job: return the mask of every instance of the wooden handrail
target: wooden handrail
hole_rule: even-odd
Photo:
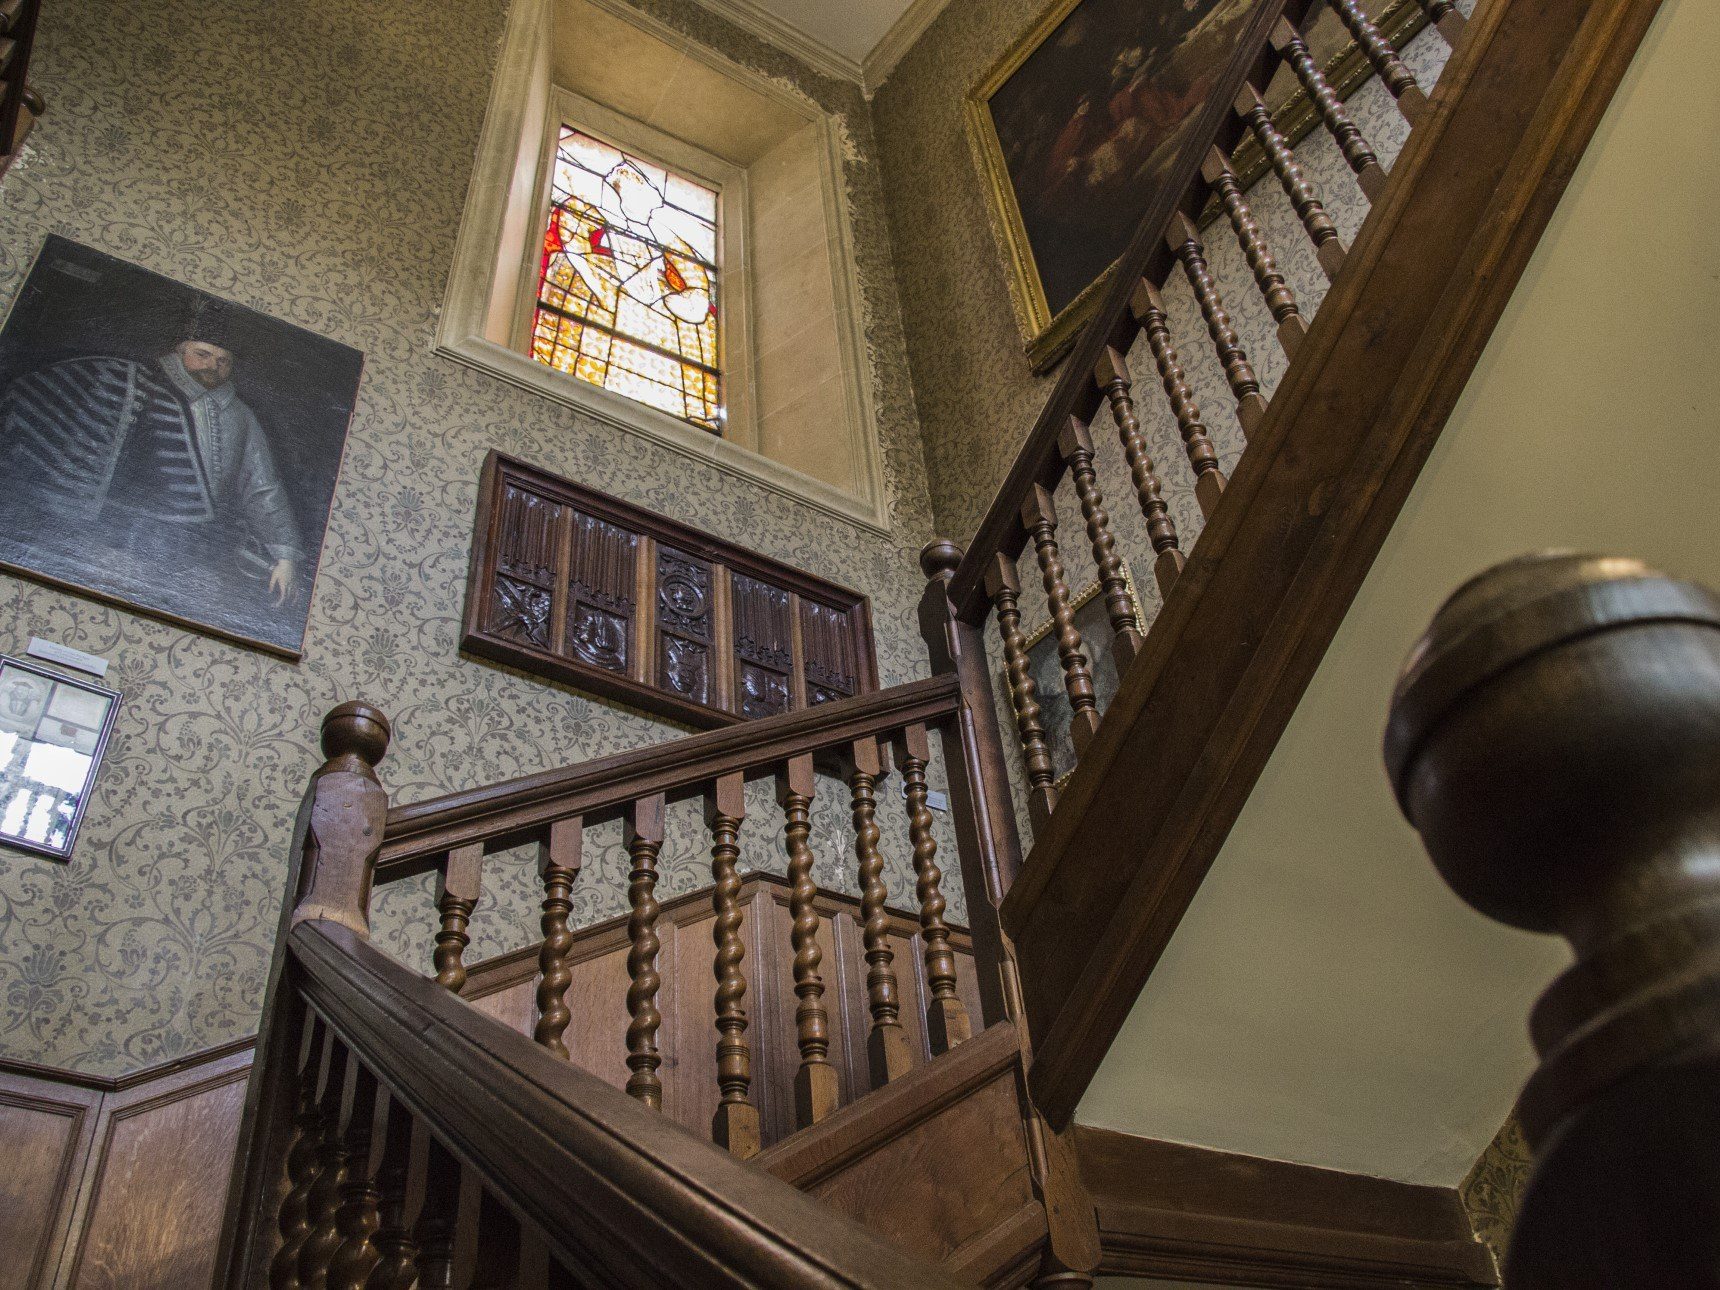
[[[608,1286],[868,1287],[885,1290],[954,1285],[947,1277],[905,1255],[797,1189],[708,1146],[593,1075],[571,1066],[386,957],[347,926],[309,920],[293,928],[290,944],[302,996],[394,1099],[537,1233],[553,1260],[585,1284]]]
[[[728,774],[763,775],[788,757],[840,748],[858,739],[890,733],[910,724],[936,724],[954,716],[960,706],[960,685],[953,676],[937,676],[857,697],[707,732],[389,810],[376,881],[387,882],[425,869],[440,853],[481,842],[491,851],[511,847],[556,819],[582,814],[588,819],[649,795],[700,791],[705,783]]]

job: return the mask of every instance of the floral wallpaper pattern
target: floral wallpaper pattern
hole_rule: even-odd
[[[1490,1247],[1499,1263],[1503,1266],[1510,1235],[1521,1206],[1532,1168],[1532,1153],[1514,1114],[1505,1123],[1459,1187],[1459,1194],[1477,1237]]]
[[[858,89],[821,78],[686,0],[644,0],[642,8],[840,113],[853,146],[846,169],[895,535],[887,539],[595,426],[578,413],[432,355],[431,344],[504,14],[503,0],[235,0],[191,7],[166,0],[62,0],[45,7],[32,74],[50,109],[0,188],[0,305],[8,304],[44,235],[54,231],[360,348],[368,360],[313,604],[304,660],[297,666],[14,578],[0,576],[0,650],[18,654],[33,634],[108,657],[125,703],[74,859],[62,865],[0,850],[0,1055],[113,1076],[250,1033],[258,1014],[297,801],[312,767],[320,714],[351,696],[377,702],[395,721],[394,746],[380,773],[400,803],[659,741],[679,732],[641,714],[456,653],[478,468],[487,449],[499,448],[855,586],[873,596],[883,682],[894,685],[926,674],[914,609],[922,583],[914,555],[930,533],[930,516],[869,117]],[[529,857],[494,857],[474,927],[476,957],[535,940],[537,894]],[[594,921],[624,908],[621,841],[596,831],[578,890],[579,917]],[[820,882],[842,887],[851,868],[845,790],[822,784],[815,820]],[[429,908],[427,883],[381,890],[374,913],[381,942],[416,960],[426,945],[407,930]],[[708,882],[702,828],[680,817],[663,862],[666,895]],[[761,784],[745,838],[749,863],[780,869],[780,813]],[[894,780],[885,820],[895,901],[912,897]],[[965,916],[953,873],[952,914]]]

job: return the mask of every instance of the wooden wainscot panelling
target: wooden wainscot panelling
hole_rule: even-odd
[[[755,1162],[921,1257],[939,1261],[964,1278],[990,1284],[1017,1283],[1035,1263],[1047,1231],[1043,1207],[1036,1198],[1023,1115],[1024,1095],[1018,1031],[1002,1022],[862,1100],[761,1154]]]
[[[73,1288],[77,1290],[174,1290],[210,1283],[252,1051],[249,1038],[119,1079],[102,1079],[18,1063],[0,1063],[0,1140],[7,1146],[7,1168],[0,1172],[0,1289]]]
[[[716,914],[709,888],[664,902],[658,919],[661,1026],[657,1034],[665,1115],[708,1139],[719,1102],[713,930]],[[776,874],[752,874],[744,880],[735,898],[740,909],[750,1069],[750,1100],[758,1108],[762,1140],[767,1147],[797,1131],[793,1081],[799,1064],[788,883]],[[627,916],[623,915],[576,932],[565,960],[573,977],[565,999],[572,1018],[562,1037],[572,1062],[623,1089],[630,1073],[626,1063]],[[856,899],[822,890],[815,898],[831,1034],[830,1061],[837,1073],[838,1102],[845,1105],[872,1091],[867,1044],[869,1025],[864,950]],[[524,1035],[535,1030],[536,946],[476,965],[460,993],[474,1007]],[[885,910],[903,999],[902,1022],[907,1034],[909,1068],[923,1066],[933,1058],[924,1020],[930,999],[916,914]],[[957,962],[957,992],[974,1016],[982,1015],[970,936],[964,928],[952,927],[951,945]]]
[[[1492,1287],[1500,1284],[1491,1253],[1474,1236],[1456,1190],[1408,1184],[1076,1125],[1071,1134],[1080,1170],[1098,1215],[1103,1273],[1265,1287],[1297,1287],[1306,1290],[1407,1290],[1420,1287]]]
[[[480,483],[462,639],[463,649],[699,726],[717,726],[814,706],[874,691],[878,683],[869,601],[858,593],[496,452],[489,453]]]

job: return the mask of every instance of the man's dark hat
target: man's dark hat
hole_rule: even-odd
[[[220,300],[205,297],[199,299],[190,312],[183,339],[189,341],[199,341],[218,346],[236,355],[239,351],[242,321],[236,308]]]

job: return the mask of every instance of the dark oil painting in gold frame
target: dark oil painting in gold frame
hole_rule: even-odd
[[[1035,368],[1042,368],[1060,354],[1093,306],[1110,266],[1122,255],[1156,188],[1165,182],[1230,62],[1259,0],[1059,0],[973,90],[968,101],[969,126],[1002,235],[1015,298]]]

